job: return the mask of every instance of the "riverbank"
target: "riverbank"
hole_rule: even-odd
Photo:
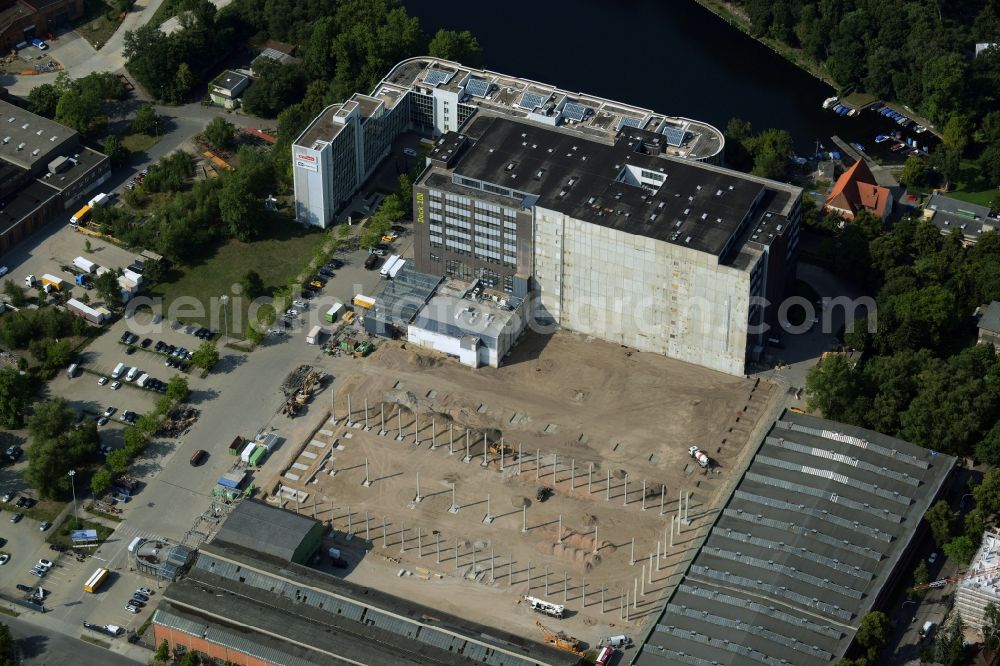
[[[826,73],[822,65],[811,58],[799,49],[795,49],[779,41],[765,37],[757,37],[752,34],[750,19],[742,9],[734,4],[725,0],[695,0],[695,2],[742,32],[752,39],[765,46],[802,70],[836,90],[840,90],[837,83]],[[888,106],[903,114],[915,122],[924,126],[934,135],[941,138],[938,128],[904,104],[892,102],[883,102]],[[862,91],[855,91],[840,100],[860,110],[878,101],[876,97]]]
[[[824,70],[821,64],[812,60],[799,49],[795,49],[779,41],[765,37],[757,37],[752,34],[750,19],[741,8],[724,0],[694,0],[700,5],[756,41],[760,43],[812,76],[837,90],[837,84]]]

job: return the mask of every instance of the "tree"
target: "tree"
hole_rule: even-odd
[[[158,661],[166,662],[170,657],[170,646],[168,641],[165,638],[159,645],[155,651],[154,658]]]
[[[989,649],[995,651],[1000,647],[1000,609],[995,602],[990,602],[985,606],[982,627],[982,633],[984,637],[984,645]]]
[[[129,459],[124,447],[119,449],[115,449],[107,456],[106,461],[112,471],[119,474],[124,472],[128,469]]]
[[[946,501],[940,500],[928,509],[924,517],[930,527],[933,538],[938,547],[942,547],[952,539],[954,526],[957,515],[950,507]]]
[[[190,391],[187,380],[180,375],[176,375],[168,381],[165,395],[173,401],[180,402],[186,399],[190,393]]]
[[[429,43],[428,53],[432,56],[461,63],[467,66],[478,68],[482,66],[482,49],[477,40],[469,31],[455,31],[440,29]]]
[[[14,640],[9,628],[6,624],[0,623],[0,666],[14,666],[18,662],[14,660],[13,656]]]
[[[221,220],[225,223],[230,235],[235,238],[242,241],[248,241],[258,236],[264,216],[264,212],[261,199],[252,193],[247,186],[247,182],[241,173],[230,173],[225,178],[219,196],[219,208]]]
[[[934,660],[944,666],[960,666],[965,663],[964,630],[964,622],[958,612],[952,614],[952,621],[938,633],[934,646]]]
[[[58,103],[62,92],[55,84],[47,83],[35,87],[29,92],[28,99],[29,110],[38,115],[51,119],[55,117]]]
[[[9,279],[4,282],[3,292],[8,298],[11,304],[16,307],[23,307],[27,302],[27,298],[24,289]]]
[[[94,288],[107,307],[114,309],[118,309],[122,307],[123,303],[121,293],[121,289],[118,283],[118,275],[112,271],[97,275],[93,280]]]
[[[130,459],[134,458],[145,449],[148,441],[147,436],[143,429],[136,427],[126,429],[123,436],[124,444],[123,448],[126,458]]]
[[[859,644],[866,649],[868,661],[873,661],[877,655],[878,651],[888,642],[891,630],[890,620],[884,612],[878,611],[872,611],[865,614],[860,623],[856,638]]]
[[[972,138],[973,126],[970,117],[965,115],[955,114],[949,118],[942,131],[942,141],[944,146],[950,150],[957,152],[960,156],[964,153]]]
[[[909,156],[906,160],[899,178],[900,183],[908,187],[918,187],[924,184],[925,180],[926,165],[923,159],[917,156]]]
[[[179,666],[198,666],[200,661],[194,651],[189,651],[184,653],[179,662]]]
[[[256,77],[252,85],[246,91],[241,100],[243,106],[248,112],[261,117],[274,118],[286,107],[301,100],[306,88],[305,69],[299,65],[285,65],[266,57],[261,57],[254,61],[253,66]]]
[[[841,355],[834,355],[826,358],[808,372],[806,390],[810,409],[820,410],[827,418],[852,421],[850,417],[856,414],[859,408],[860,384],[849,359]]]
[[[244,296],[250,299],[255,299],[265,294],[265,287],[262,279],[256,271],[250,270],[243,277],[240,282]]]
[[[210,370],[219,361],[219,353],[213,343],[205,341],[193,352],[191,361],[194,366],[206,370]]]
[[[151,104],[145,104],[139,108],[134,117],[131,124],[131,128],[132,132],[151,136],[159,133],[160,120]]]
[[[32,389],[27,377],[10,368],[0,368],[0,427],[8,429],[15,429],[21,427],[23,423],[23,413],[30,403],[32,395]]]
[[[977,551],[979,544],[975,542],[967,535],[962,535],[953,539],[944,545],[942,549],[948,557],[963,565],[967,565],[971,562]]]
[[[100,497],[110,488],[113,481],[113,476],[110,470],[104,467],[100,467],[91,478],[91,489],[95,497]]]
[[[920,559],[913,573],[913,579],[914,587],[924,585],[930,581],[930,577],[927,564],[924,559]],[[912,596],[923,596],[926,592],[926,590],[910,590],[909,594]]]
[[[95,422],[89,419],[75,426],[76,414],[62,398],[56,398],[37,405],[33,414],[28,420],[29,433],[32,439],[32,445],[28,451],[28,467],[24,474],[26,480],[33,485],[42,498],[67,497],[70,492],[70,481],[66,472],[94,459],[100,439]]]
[[[73,129],[82,134],[87,134],[96,127],[101,108],[101,100],[96,91],[89,88],[79,89],[74,86],[62,94],[57,105],[55,117],[56,121]]]
[[[173,79],[172,86],[172,99],[179,102],[187,98],[196,82],[196,79],[187,62],[181,62],[178,67]]]
[[[214,148],[218,150],[227,150],[232,147],[234,140],[234,126],[222,117],[216,117],[211,120],[206,127],[203,134],[207,142]]]

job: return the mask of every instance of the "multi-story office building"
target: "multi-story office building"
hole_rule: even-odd
[[[431,152],[428,167],[414,186],[415,266],[420,271],[470,279],[518,297],[533,297],[532,318],[648,352],[655,352],[733,374],[744,374],[748,356],[759,353],[765,335],[761,324],[774,325],[787,280],[795,271],[801,189],[664,153],[668,144],[663,134],[630,126],[620,130],[612,143],[587,140],[577,134],[484,112],[457,132],[445,134]]]
[[[396,134],[409,127],[438,137],[414,190],[415,270],[457,278],[528,301],[529,319],[734,374],[744,374],[748,361],[762,353],[767,327],[777,324],[777,310],[796,265],[801,189],[715,166],[724,145],[721,133],[709,125],[528,81],[427,58],[400,63],[370,96],[360,96],[323,112],[296,142],[293,152],[299,220],[326,226],[337,207],[349,199],[387,153]],[[383,129],[372,149],[359,138],[372,126]]]
[[[675,155],[698,160],[714,160],[720,156],[724,142],[721,132],[709,125],[685,118],[664,116],[653,111],[486,70],[474,70],[449,61],[426,57],[400,62],[369,95],[355,94],[346,102],[326,108],[293,143],[294,181],[297,219],[304,223],[325,227],[333,222],[335,214],[353,197],[383,159],[388,156],[391,144],[404,130],[411,129],[434,136],[457,130],[479,110],[490,110],[549,126],[557,126],[586,137],[610,141],[621,127],[644,127],[667,133],[674,141],[668,150]]]

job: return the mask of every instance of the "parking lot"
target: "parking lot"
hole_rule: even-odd
[[[55,222],[53,232],[40,231],[38,236],[41,240],[37,244],[22,243],[4,257],[2,263],[8,267],[10,273],[3,279],[10,279],[19,286],[26,286],[25,277],[33,274],[39,280],[44,273],[64,279],[67,283],[66,288],[71,290],[74,296],[79,297],[85,292],[84,287],[73,285],[74,275],[63,267],[72,267],[74,257],[83,257],[101,266],[110,268],[127,267],[134,259],[136,255],[105,241],[75,231],[68,223],[73,211],[66,211],[64,223]],[[97,300],[96,293],[91,289],[89,298]],[[85,252],[88,239],[91,244],[91,252]]]
[[[25,495],[17,492],[9,502],[0,504],[0,537],[5,541],[0,550],[9,554],[9,561],[0,567],[0,587],[9,595],[20,595],[24,593],[16,588],[18,584],[34,588],[40,585],[51,592],[51,585],[63,580],[71,572],[63,567],[61,553],[51,550],[45,540],[49,532],[41,530],[39,522],[27,516],[15,523],[11,522],[12,515],[22,511],[16,505],[17,498]],[[40,559],[51,560],[55,565],[42,579],[33,575],[29,572]]]

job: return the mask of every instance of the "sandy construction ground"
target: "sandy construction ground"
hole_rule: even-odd
[[[749,440],[780,399],[772,386],[566,333],[547,337],[528,335],[500,369],[469,369],[439,355],[398,342],[382,344],[372,357],[358,361],[355,373],[337,378],[334,414],[317,418],[331,403],[326,391],[309,410],[316,429],[297,447],[289,445],[291,463],[264,485],[286,506],[331,523],[337,532],[328,546],[340,548],[350,568],[339,570],[350,580],[401,595],[442,610],[541,639],[536,620],[592,645],[609,632],[640,636],[701,541],[746,460]],[[530,591],[531,595],[567,607],[563,620],[536,615],[520,599]],[[712,455],[714,467],[703,471],[687,454],[694,443]],[[682,496],[686,498],[687,519],[679,534],[671,530]],[[541,486],[553,490],[547,501],[537,499]],[[623,620],[626,596],[631,607]]]

